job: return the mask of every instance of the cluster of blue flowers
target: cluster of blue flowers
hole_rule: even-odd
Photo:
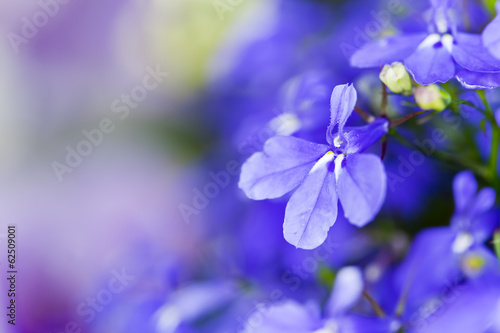
[[[500,20],[491,1],[428,0],[400,2],[401,12],[379,36],[352,52],[348,59],[334,47],[352,36],[352,30],[331,22],[342,16],[351,18],[357,28],[380,6],[380,2],[358,0],[351,4],[334,5],[305,1],[280,1],[277,21],[271,32],[235,52],[241,57],[232,61],[230,74],[215,79],[208,108],[211,119],[225,119],[215,125],[223,143],[217,153],[217,160],[237,159],[242,164],[239,182],[230,185],[203,213],[207,221],[206,232],[213,240],[208,248],[207,269],[197,275],[202,281],[183,288],[158,314],[163,332],[322,333],[444,333],[500,333],[500,217],[498,206],[500,187],[500,69]],[[208,160],[209,170],[220,168],[218,161]],[[500,1],[495,9],[500,13]]]

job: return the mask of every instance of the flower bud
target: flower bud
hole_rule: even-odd
[[[450,95],[445,91],[441,89],[436,85],[431,85],[427,86],[422,86],[415,89],[414,95],[416,102],[421,109],[425,110],[429,110],[442,111],[447,108],[450,103],[452,99]]]
[[[412,90],[412,85],[410,77],[404,65],[400,62],[395,62],[390,65],[385,65],[382,70],[379,76],[380,80],[394,93],[399,94],[410,95]]]

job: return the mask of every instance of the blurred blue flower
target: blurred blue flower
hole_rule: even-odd
[[[324,317],[322,316],[319,307],[316,303],[307,303],[304,305],[289,300],[284,302],[269,309],[263,319],[261,324],[258,328],[258,332],[263,333],[326,333],[330,332],[383,333],[396,332],[400,327],[397,321],[390,318],[378,318],[374,316],[365,316],[349,313],[351,309],[360,301],[363,291],[364,285],[362,273],[360,269],[353,266],[343,268],[337,273],[331,295],[326,305]]]
[[[455,211],[449,227],[437,227],[427,229],[419,234],[415,239],[404,262],[399,269],[396,280],[402,291],[409,281],[413,281],[406,297],[416,304],[421,304],[431,295],[439,294],[442,290],[444,284],[456,284],[463,279],[478,279],[487,276],[493,271],[499,273],[498,261],[493,254],[484,244],[491,236],[495,227],[498,227],[499,216],[497,210],[492,209],[495,202],[495,190],[486,187],[477,192],[477,183],[471,171],[463,171],[456,176],[453,183],[453,189],[455,200]]]
[[[239,288],[236,283],[231,281],[215,280],[196,283],[178,290],[170,296],[168,300],[162,307],[158,309],[154,317],[156,324],[156,332],[161,333],[176,333],[191,332],[197,321],[209,316],[234,301],[240,293]]]
[[[494,58],[483,44],[481,36],[457,31],[457,20],[450,12],[453,0],[432,1],[431,18],[428,28],[428,32],[396,35],[387,37],[367,44],[351,57],[351,66],[363,68],[378,67],[397,61],[402,61],[417,83],[427,85],[439,82],[444,83],[455,77],[467,88],[491,88],[500,86],[500,61]]]
[[[500,33],[499,35],[500,27],[500,2],[496,2],[497,17],[484,29],[483,34],[483,43],[488,49],[495,57],[500,59]]]

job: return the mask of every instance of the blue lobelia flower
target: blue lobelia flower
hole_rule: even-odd
[[[429,295],[442,290],[443,281],[452,281],[464,278],[472,280],[480,279],[493,271],[498,272],[498,261],[490,249],[483,244],[490,238],[498,224],[499,219],[498,210],[492,209],[495,203],[496,195],[494,189],[486,187],[477,192],[478,186],[473,174],[469,171],[463,171],[456,176],[453,183],[453,189],[455,201],[455,211],[449,227],[436,227],[427,229],[421,232],[415,239],[404,262],[400,268],[400,276],[398,284],[403,287],[408,279],[415,281],[408,292],[408,298],[413,300],[424,299]]]
[[[474,245],[480,245],[486,241],[492,234],[495,227],[498,227],[498,218],[496,210],[491,210],[494,206],[496,198],[496,194],[494,189],[486,187],[477,192],[478,185],[471,171],[465,171],[456,175],[454,180],[453,187],[455,202],[455,212],[451,221],[451,229],[456,235],[452,247],[452,251],[459,254],[463,253]]]
[[[367,44],[355,53],[350,60],[351,66],[363,68],[380,67],[395,61],[402,61],[417,83],[427,85],[439,82],[444,83],[455,77],[459,80],[462,85],[467,88],[492,88],[500,86],[500,60],[493,57],[484,45],[480,35],[458,32],[456,22],[450,12],[454,0],[431,0],[432,6],[428,32],[396,35],[387,37]]]
[[[371,333],[389,333],[396,332],[400,327],[399,322],[389,317],[381,318],[350,313],[351,308],[355,306],[360,300],[363,292],[364,284],[361,270],[353,266],[341,268],[337,273],[330,297],[325,307],[324,316],[322,316],[318,304],[314,302],[302,304],[289,300],[268,309],[263,316],[256,331],[263,333],[319,333],[342,332]],[[249,332],[253,330],[249,329],[241,332]],[[250,323],[253,315],[251,315],[248,322]],[[257,311],[256,316],[260,315]]]
[[[500,59],[500,0],[496,4],[496,8],[497,14],[496,18],[484,29],[482,37],[483,37],[483,43],[488,49],[496,58]]]
[[[275,136],[267,141],[262,152],[255,153],[242,166],[239,186],[250,199],[259,200],[278,198],[298,187],[288,202],[285,213],[284,236],[287,241],[299,248],[308,249],[316,248],[325,241],[328,231],[337,219],[338,211],[337,203],[339,199],[346,218],[353,224],[360,227],[371,221],[379,211],[385,198],[386,188],[386,176],[383,164],[380,158],[372,154],[362,153],[388,132],[388,119],[378,119],[367,125],[359,127],[345,127],[345,123],[354,109],[357,99],[357,93],[354,87],[346,84],[335,87],[331,96],[331,122],[326,134],[328,145],[313,143],[295,137],[285,136]]]

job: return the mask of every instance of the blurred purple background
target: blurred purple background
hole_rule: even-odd
[[[273,133],[295,134],[315,141],[324,140],[330,92],[335,85],[355,80],[363,106],[371,109],[379,84],[375,70],[361,76],[348,66],[347,56],[364,42],[392,31],[395,23],[408,32],[422,24],[418,2],[400,1],[405,10],[371,37],[364,33],[366,24],[377,20],[370,12],[387,9],[387,1],[191,0],[64,0],[19,1],[5,0],[0,3],[0,64],[0,182],[0,270],[1,332],[38,333],[82,332],[109,333],[238,332],[257,304],[291,297],[295,299],[326,298],[324,288],[330,278],[324,267],[338,267],[362,259],[367,265],[366,276],[377,280],[390,261],[401,258],[410,237],[391,227],[370,235],[341,220],[333,227],[328,242],[316,251],[297,250],[283,239],[282,224],[286,199],[252,203],[237,188],[238,166]],[[440,205],[436,220],[453,212],[453,201],[438,199],[450,192],[451,173],[440,170],[433,161],[428,160],[387,195],[384,222],[406,217],[410,224],[426,215],[417,211],[423,204]],[[17,225],[17,325],[8,325],[5,315],[8,284],[5,277],[7,225]],[[394,145],[385,165],[389,171],[397,169],[397,154],[407,155],[405,148]],[[196,197],[215,177],[221,182],[207,201]],[[435,224],[447,224],[446,217]]]

